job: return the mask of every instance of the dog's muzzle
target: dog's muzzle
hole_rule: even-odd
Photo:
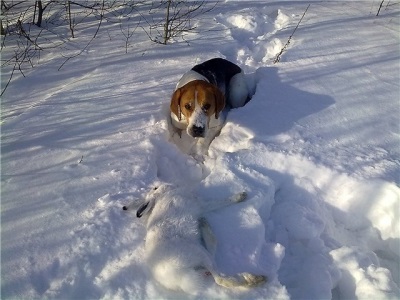
[[[204,137],[205,135],[205,127],[201,127],[194,125],[192,126],[191,126],[188,133],[193,137],[195,138],[198,137]]]

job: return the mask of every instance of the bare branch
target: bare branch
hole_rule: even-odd
[[[67,58],[61,65],[58,69],[58,71],[71,59],[76,57],[80,55],[88,48],[91,43],[96,37],[99,31],[102,24],[104,15],[103,16],[104,8],[104,0],[102,2],[102,3],[100,15],[100,20],[97,28],[95,32],[95,33],[90,40],[83,49],[82,49],[75,55],[68,57]]]
[[[278,63],[280,60],[280,58],[283,53],[286,49],[290,43],[291,40],[293,36],[300,24],[309,8],[311,4],[309,4],[303,14],[301,18],[295,28],[291,35],[289,37],[285,45],[284,46],[281,50],[276,57],[274,61],[274,64]]]
[[[16,59],[16,63],[15,61],[13,68],[11,72],[11,74],[4,88],[3,87],[0,95],[0,96],[4,96],[3,95],[6,90],[12,79],[18,63]]]
[[[383,1],[381,2],[377,13],[376,16],[378,16],[383,5],[384,1],[385,0],[381,0]]]

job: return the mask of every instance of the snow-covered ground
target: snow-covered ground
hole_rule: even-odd
[[[122,211],[122,205],[133,203],[158,182],[168,182],[196,188],[200,196],[214,199],[246,190],[251,198],[242,204],[211,213],[207,217],[218,239],[216,264],[226,274],[247,271],[268,275],[269,282],[263,286],[248,290],[226,289],[210,283],[197,298],[262,299],[398,299],[400,295],[399,252],[400,240],[400,141],[399,137],[400,93],[399,2],[393,1],[375,17],[380,1],[313,1],[279,63],[273,65],[273,60],[289,38],[310,1],[224,1],[198,21],[198,30],[167,46],[152,43],[140,29],[125,54],[125,41],[118,24],[103,24],[100,32],[89,48],[57,70],[65,59],[62,55],[75,52],[86,44],[85,35],[93,34],[94,25],[76,32],[77,38],[60,52],[43,52],[38,66],[25,72],[26,78],[16,74],[2,99],[1,148],[1,299],[57,298],[62,299],[136,299],[185,298],[185,294],[166,290],[153,280],[144,260],[144,226],[135,214]],[[182,152],[169,138],[166,113],[171,93],[179,77],[194,65],[212,57],[224,57],[240,65],[256,85],[255,95],[245,107],[230,111],[227,122],[220,135],[213,141],[203,165]],[[2,81],[7,80],[10,69],[3,68]],[[2,55],[12,54],[12,49],[4,48]]]

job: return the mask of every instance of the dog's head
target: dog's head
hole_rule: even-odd
[[[158,197],[157,196],[159,193],[160,192],[159,187],[154,187],[146,196],[143,203],[140,206],[137,210],[136,215],[139,219],[140,218],[144,215],[149,215],[152,211],[156,203],[156,201]]]
[[[164,197],[167,193],[175,188],[173,185],[165,184],[159,184],[155,187],[151,188],[151,189],[145,196],[143,200],[143,202],[139,207],[136,212],[136,217],[140,218],[145,215],[149,216],[152,212],[154,207],[155,207],[157,202],[159,199]]]
[[[170,107],[172,113],[174,113],[181,122],[183,116],[187,123],[187,133],[193,137],[205,137],[207,132],[210,120],[213,115],[217,120],[220,113],[223,109],[225,105],[225,100],[224,96],[218,88],[207,82],[199,80],[195,80],[176,90],[172,96]]]

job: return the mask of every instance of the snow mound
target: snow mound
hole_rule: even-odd
[[[290,18],[284,13],[279,9],[277,13],[277,17],[276,18],[274,24],[276,30],[280,30],[284,28],[289,24],[290,20]]]
[[[275,38],[266,44],[265,49],[266,52],[264,57],[262,58],[262,62],[267,63],[269,62],[276,57],[279,52],[280,54],[280,52],[284,46],[280,39]]]
[[[399,5],[386,5],[378,18],[372,13],[376,5],[346,1],[313,2],[280,62],[272,66],[273,57],[295,28],[306,6],[303,1],[226,1],[217,5],[210,18],[198,18],[198,30],[185,37],[187,41],[166,46],[149,43],[147,34],[137,29],[134,43],[127,45],[123,24],[136,25],[133,18],[120,23],[104,22],[98,35],[84,53],[68,61],[60,71],[56,71],[64,59],[57,52],[44,52],[37,68],[26,70],[24,78],[17,70],[2,99],[1,184],[2,298],[37,299],[176,299],[190,297],[163,288],[154,281],[144,261],[145,228],[135,212],[144,194],[161,181],[197,189],[199,196],[211,201],[245,190],[249,196],[248,201],[206,216],[218,240],[215,256],[217,266],[227,274],[250,271],[268,276],[268,284],[252,289],[224,289],[209,281],[196,299],[400,299],[399,248],[399,207],[400,203],[399,174],[398,96],[400,92],[398,65],[399,59]],[[177,80],[192,66],[211,57],[224,57],[243,67],[255,96],[243,107],[229,111],[226,125],[212,143],[203,164],[184,153],[185,140],[177,135],[170,139],[165,109]],[[84,48],[99,23],[93,16],[82,20],[83,27],[76,26],[77,38],[65,45],[66,54]],[[13,65],[2,67],[2,80],[13,72]],[[14,53],[11,47],[3,47],[2,56],[9,59]],[[127,204],[131,210],[121,210]]]
[[[252,34],[257,34],[258,31],[259,33],[259,24],[256,17],[252,16],[237,15],[233,15],[231,16],[230,16],[226,19],[228,23],[229,24],[233,27],[247,31]]]
[[[262,65],[271,62],[275,56],[279,53],[283,46],[282,41],[278,38],[272,38],[277,32],[285,28],[290,23],[290,18],[279,9],[273,12],[264,13],[259,11],[255,13],[246,9],[237,14],[237,13],[218,14],[217,20],[228,28],[232,36],[238,45],[236,51],[237,60],[243,65],[251,66]]]
[[[357,247],[341,247],[341,248],[331,251],[331,255],[337,265],[340,269],[342,275],[337,288],[337,292],[339,292],[342,297],[350,299],[356,298],[361,299],[368,299],[372,298],[377,299],[398,299],[398,295],[400,294],[400,289],[391,279],[391,275],[388,269],[379,267],[379,260],[373,253],[364,251],[364,250]]]

